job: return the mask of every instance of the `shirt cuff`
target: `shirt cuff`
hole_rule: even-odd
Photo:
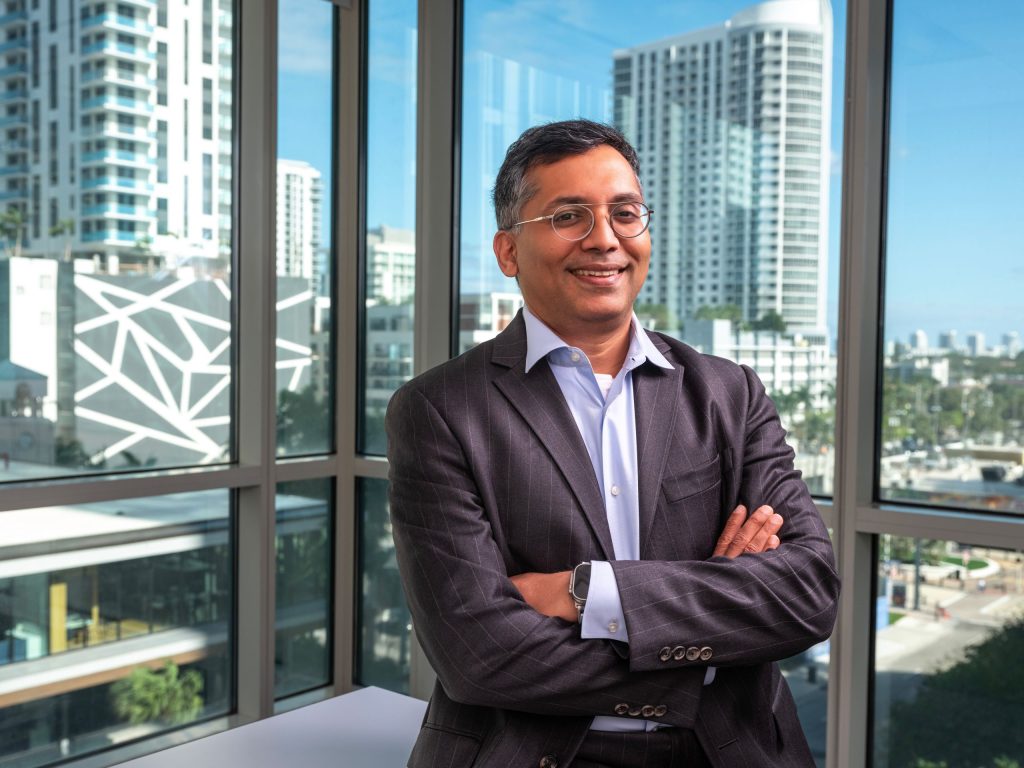
[[[610,563],[603,561],[592,561],[590,582],[586,604],[583,614],[581,626],[581,638],[586,639],[606,639],[628,643],[628,636],[616,580]]]

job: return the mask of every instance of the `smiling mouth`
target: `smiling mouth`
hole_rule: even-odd
[[[603,270],[581,269],[575,269],[569,271],[576,276],[601,277],[612,277],[625,271],[625,267],[621,268],[609,269]]]

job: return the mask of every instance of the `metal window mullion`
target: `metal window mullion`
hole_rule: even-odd
[[[456,272],[456,191],[458,187],[456,147],[458,143],[456,115],[460,73],[457,69],[461,40],[458,32],[459,0],[418,0],[417,73],[416,244],[414,312],[414,369],[418,374],[445,361],[451,356]],[[415,636],[410,646],[410,694],[427,699],[433,689],[435,676]]]
[[[237,712],[242,723],[273,715],[274,688],[275,548],[276,335],[276,261],[275,246],[277,83],[277,0],[248,0],[235,3],[240,36],[235,66],[236,92],[235,235],[235,372],[237,457],[240,463],[259,468],[253,484],[238,490],[236,511],[237,603],[236,644]]]
[[[838,623],[832,640],[828,717],[827,766],[859,768],[867,762],[871,652],[870,633],[874,570],[872,536],[857,526],[857,511],[873,504],[879,350],[878,328],[882,286],[881,273],[885,188],[884,163],[887,117],[888,39],[888,0],[850,0],[848,7],[845,92],[838,364],[835,499],[838,559],[843,586]]]
[[[104,502],[135,498],[245,486],[259,481],[259,467],[226,465],[215,467],[196,467],[177,470],[157,471],[143,474],[72,477],[5,486],[0,494],[0,514],[7,511],[55,506]]]
[[[1024,527],[1019,518],[975,512],[966,512],[958,510],[900,508],[883,505],[873,505],[857,510],[857,531],[869,534],[882,534],[957,542],[970,545],[1012,550],[1024,550]]]
[[[365,234],[363,230],[365,146],[364,142],[366,69],[365,18],[367,2],[353,2],[335,12],[334,77],[334,249],[336,257],[334,277],[335,387],[335,457],[337,468],[334,489],[334,571],[332,672],[334,693],[343,693],[352,689],[354,678],[357,532],[356,487],[354,463],[356,459],[359,397],[359,338],[360,255]]]

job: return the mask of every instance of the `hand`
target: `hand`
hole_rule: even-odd
[[[569,594],[570,570],[550,574],[529,572],[512,576],[511,580],[528,604],[535,610],[543,615],[560,618],[573,623],[577,622],[578,616],[575,604]]]
[[[714,557],[722,555],[732,558],[744,553],[759,553],[777,548],[781,544],[777,534],[783,523],[783,518],[774,512],[770,506],[764,505],[758,508],[748,519],[746,506],[738,505],[728,518],[713,553]]]

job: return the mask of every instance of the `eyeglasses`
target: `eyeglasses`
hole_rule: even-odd
[[[514,223],[513,227],[528,223],[549,220],[556,235],[571,242],[581,240],[590,234],[595,224],[595,215],[591,207],[607,204],[574,203],[560,206],[552,214]],[[647,230],[653,210],[643,203],[635,202],[626,202],[610,205],[608,217],[611,228],[616,235],[626,238],[636,238]]]

